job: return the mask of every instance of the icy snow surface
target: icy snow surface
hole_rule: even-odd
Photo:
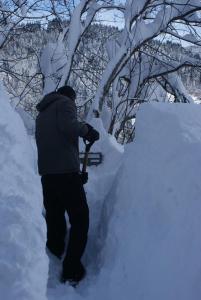
[[[105,152],[105,160],[103,165],[90,171],[91,179],[87,187],[89,203],[91,210],[91,230],[88,247],[86,251],[85,262],[88,267],[88,276],[76,289],[55,283],[48,291],[48,299],[91,300],[136,300],[201,300],[201,236],[200,232],[201,220],[201,107],[193,104],[156,104],[142,105],[137,116],[135,142],[127,146],[123,158],[123,164],[114,179],[110,178],[118,169],[116,165],[121,159],[120,151],[116,147],[114,142],[106,139],[102,148]],[[99,230],[96,229],[98,218]],[[106,190],[104,194],[104,186],[106,186]]]
[[[33,151],[22,121],[20,117],[12,108],[9,103],[9,99],[0,86],[0,181],[1,185],[0,192],[0,285],[0,299],[5,300],[42,300],[46,299],[46,289],[48,262],[45,253],[45,227],[44,220],[41,213],[42,209],[42,202],[40,182],[34,167],[34,162]]]

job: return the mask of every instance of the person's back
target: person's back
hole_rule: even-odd
[[[79,136],[85,136],[88,130],[87,126],[83,123],[77,122],[76,115],[76,107],[74,101],[67,97],[56,93],[52,93],[45,96],[44,98],[37,107],[39,114],[36,120],[36,139],[38,151],[38,158],[39,172],[41,175],[48,174],[53,174],[75,172],[79,172],[79,155],[78,140]]]
[[[43,99],[37,106],[39,114],[36,120],[36,140],[38,152],[38,167],[43,189],[43,200],[46,211],[47,235],[47,240],[46,244],[48,249],[60,259],[64,253],[65,249],[66,221],[64,216],[67,211],[71,226],[68,245],[63,263],[62,278],[62,282],[71,281],[79,282],[85,276],[85,270],[82,264],[81,259],[85,249],[89,224],[89,212],[83,185],[84,179],[80,176],[79,161],[79,153],[78,140],[79,136],[84,138],[90,142],[93,142],[99,138],[99,133],[95,130],[89,124],[78,122],[75,103],[74,101],[76,96],[75,91],[70,87],[66,86],[61,88],[56,92],[46,95]]]

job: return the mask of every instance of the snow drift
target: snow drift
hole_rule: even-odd
[[[45,253],[45,226],[41,211],[42,211],[42,197],[39,179],[34,170],[34,160],[33,151],[22,121],[17,113],[12,108],[9,103],[9,99],[1,87],[0,92],[0,105],[1,109],[0,114],[0,180],[1,184],[0,195],[0,226],[1,230],[0,235],[0,291],[1,299],[10,300],[41,300],[46,299],[47,265],[47,259]]]
[[[174,104],[156,103],[142,105],[137,116],[135,142],[126,147],[124,154],[112,140],[108,143],[108,138],[102,133],[102,140],[96,147],[104,152],[104,163],[99,167],[90,170],[90,179],[87,187],[89,203],[91,210],[92,227],[86,252],[86,257],[91,257],[91,263],[88,258],[88,276],[75,290],[70,287],[56,284],[56,288],[49,289],[48,294],[49,299],[59,299],[79,300],[83,299],[94,300],[109,300],[113,299],[118,300],[126,299],[151,300],[161,299],[166,300],[199,300],[201,296],[201,236],[200,232],[201,222],[201,186],[200,182],[201,174],[201,107],[193,104]],[[98,263],[95,273],[91,272],[91,267]],[[98,230],[97,219],[99,220],[99,229],[103,228],[102,232]],[[94,254],[97,250],[101,252],[98,257]],[[94,124],[96,128],[100,129],[99,124]],[[123,155],[123,164],[120,166]]]
[[[89,299],[93,299],[96,294],[96,299],[113,299],[120,300],[124,299],[153,300],[159,299],[170,300],[199,300],[201,296],[201,236],[200,232],[201,220],[201,107],[193,104],[146,104],[141,106],[136,123],[136,141],[125,148],[124,163],[117,177],[117,182],[111,193],[115,200],[104,249],[102,254],[103,264],[94,290],[91,286]]]

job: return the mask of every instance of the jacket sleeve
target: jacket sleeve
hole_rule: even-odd
[[[83,137],[87,134],[88,130],[88,129],[87,125],[83,122],[79,122],[77,119],[77,111],[74,102],[68,101],[64,99],[65,100],[59,100],[57,106],[57,120],[59,129],[68,136],[71,137],[79,137],[77,136]]]

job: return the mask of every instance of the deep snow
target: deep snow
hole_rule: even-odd
[[[6,300],[42,300],[46,299],[46,288],[48,261],[45,252],[45,232],[46,232],[44,220],[41,213],[42,209],[42,201],[40,183],[39,178],[36,174],[36,170],[34,164],[34,158],[31,144],[27,136],[22,120],[10,105],[8,97],[1,86],[0,93],[0,180],[1,185],[0,192],[0,293],[0,298]]]
[[[42,196],[40,178],[36,174],[35,154],[20,118],[9,105],[7,96],[1,91],[0,100],[1,107],[0,118],[0,130],[1,134],[0,147],[0,180],[1,184],[0,197],[0,224],[1,228],[0,239],[0,294],[2,299],[43,300],[67,299],[72,300],[114,300],[160,300],[197,300],[201,298],[201,237],[200,233],[201,217],[201,167],[201,106],[191,104],[161,104],[157,103],[141,105],[136,122],[136,140],[124,149],[112,138],[107,135],[100,120],[93,120],[93,124],[101,133],[101,140],[94,145],[93,151],[102,151],[104,156],[103,164],[98,167],[89,168],[89,181],[86,186],[87,196],[90,208],[90,225],[89,240],[83,260],[88,270],[87,278],[75,289],[59,283],[58,279],[61,269],[61,262],[50,255],[49,280],[47,276],[47,257],[45,253],[45,226],[42,214]]]
[[[158,299],[169,300],[197,300],[201,298],[201,237],[200,233],[201,221],[201,126],[201,107],[193,104],[157,104],[142,105],[137,116],[136,127],[136,137],[135,142],[126,147],[123,165],[118,175],[118,181],[111,193],[115,199],[115,203],[108,230],[108,234],[103,251],[104,261],[95,288],[99,299],[141,299],[154,300]]]
[[[71,300],[87,299],[108,300],[136,299],[141,300],[179,300],[198,300],[201,296],[201,237],[200,233],[201,219],[201,186],[200,182],[201,174],[201,107],[193,104],[157,104],[142,104],[137,116],[135,142],[127,146],[124,153],[122,166],[110,184],[110,189],[99,204],[100,213],[99,228],[91,238],[99,241],[99,255],[97,261],[94,253],[98,248],[87,247],[86,255],[91,255],[92,259],[98,266],[94,273],[89,273],[87,277],[76,290],[66,286],[57,285],[54,289],[49,290],[49,299],[54,299],[58,297],[62,300],[67,298]],[[99,193],[104,190],[105,179],[103,175],[112,170],[110,166],[106,163],[100,167],[96,168],[87,188],[89,199],[91,204],[95,201],[96,207]],[[105,154],[110,156],[108,160],[111,164],[116,149],[115,147]],[[96,209],[91,206],[92,219],[96,220]],[[90,193],[90,189],[94,191],[94,197]],[[122,159],[121,155],[118,160]]]

